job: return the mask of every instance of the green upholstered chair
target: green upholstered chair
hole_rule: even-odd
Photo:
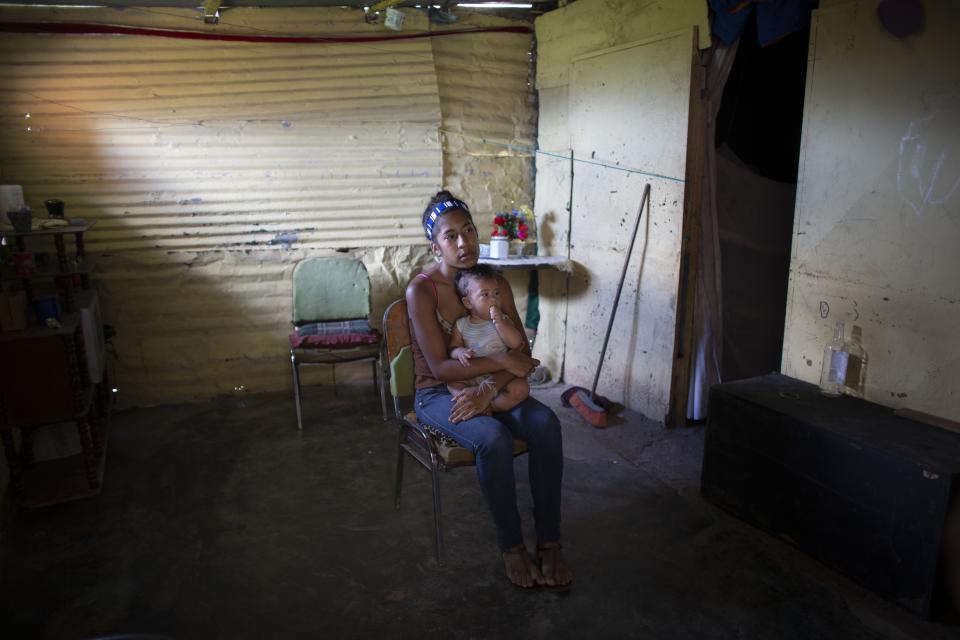
[[[395,507],[400,508],[404,464],[405,456],[409,455],[431,474],[435,533],[434,542],[435,556],[439,563],[443,564],[443,542],[439,480],[441,471],[447,471],[459,467],[476,465],[472,453],[441,432],[419,422],[413,409],[414,385],[414,368],[406,301],[401,299],[392,303],[385,311],[382,324],[383,344],[381,385],[388,388],[393,401],[394,416],[399,429],[394,493]],[[514,440],[514,456],[524,454],[528,448],[523,440]]]
[[[292,319],[295,329],[289,336],[290,354],[298,429],[302,430],[302,404],[299,365],[329,365],[333,367],[333,384],[336,395],[336,364],[368,360],[373,363],[374,386],[379,390],[384,421],[388,419],[384,386],[378,384],[380,349],[380,334],[370,324],[370,286],[368,273],[361,260],[353,258],[336,256],[305,259],[297,264],[293,272],[293,304]]]

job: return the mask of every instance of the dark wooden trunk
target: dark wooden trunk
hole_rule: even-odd
[[[890,408],[850,397],[830,398],[820,395],[816,386],[777,373],[712,387],[702,478],[704,497],[750,523],[778,536],[880,595],[924,616],[929,616],[940,587],[939,569],[946,515],[960,483],[960,434],[895,416]]]

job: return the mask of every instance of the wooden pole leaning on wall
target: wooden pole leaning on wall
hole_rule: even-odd
[[[695,341],[694,330],[695,306],[700,250],[702,191],[707,126],[704,99],[704,69],[701,63],[698,42],[698,30],[695,25],[692,30],[691,71],[689,96],[688,129],[680,265],[677,290],[676,327],[668,410],[664,423],[669,427],[686,425],[690,381],[693,370]]]

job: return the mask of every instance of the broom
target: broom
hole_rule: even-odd
[[[644,189],[629,246],[627,250],[621,274],[612,307],[592,387],[588,392],[585,388],[573,386],[562,394],[562,398],[564,406],[573,406],[588,423],[598,428],[605,428],[608,424],[608,412],[612,407],[612,403],[608,399],[596,394],[596,390],[600,374],[626,274],[644,206],[648,201],[651,188],[649,182]]]

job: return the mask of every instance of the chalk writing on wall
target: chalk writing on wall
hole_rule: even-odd
[[[957,133],[954,126],[960,113],[960,100],[953,96],[949,101],[950,108],[937,110],[931,114],[911,121],[900,141],[897,175],[897,190],[903,200],[918,216],[922,216],[930,207],[946,203],[954,194],[960,184],[960,163],[957,152],[960,147]]]

